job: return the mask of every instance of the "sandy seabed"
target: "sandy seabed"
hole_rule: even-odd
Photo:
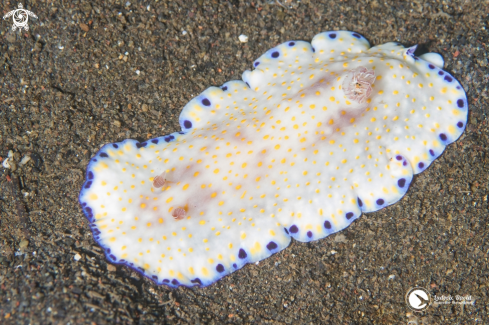
[[[253,1],[117,1],[95,2],[79,1],[50,2],[37,0],[23,4],[40,18],[29,18],[29,31],[12,31],[11,19],[0,21],[0,155],[4,160],[12,149],[14,168],[0,170],[0,324],[221,324],[228,323],[281,324],[479,324],[489,323],[488,288],[488,219],[489,171],[487,109],[489,33],[487,32],[488,1],[438,1],[420,2],[382,1]],[[461,82],[467,93],[470,112],[466,132],[425,171],[414,177],[410,190],[400,202],[374,213],[365,214],[344,231],[313,243],[293,242],[290,247],[257,264],[247,266],[208,287],[171,289],[154,283],[123,266],[108,264],[101,249],[95,243],[77,199],[88,161],[103,144],[133,138],[141,141],[179,130],[178,117],[182,106],[205,89],[238,78],[265,51],[287,40],[311,40],[317,33],[330,30],[352,30],[364,35],[373,46],[395,40],[407,46],[420,44],[419,51],[439,52],[445,58],[445,68]],[[414,286],[426,287],[432,295],[472,296],[473,304],[432,305],[423,313],[411,313],[405,302],[405,293]],[[18,7],[16,2],[1,1],[2,15]],[[248,43],[240,43],[238,35],[248,35]],[[19,164],[24,155],[32,158],[24,166]]]

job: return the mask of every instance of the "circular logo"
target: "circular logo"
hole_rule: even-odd
[[[17,9],[14,14],[13,17],[14,24],[19,27],[22,26],[22,27],[26,25],[28,20],[28,16],[25,12],[25,10],[19,9]]]
[[[410,289],[407,293],[405,297],[406,302],[409,308],[414,311],[419,312],[423,311],[428,308],[431,303],[431,298],[430,294],[426,289],[419,287],[415,287]]]

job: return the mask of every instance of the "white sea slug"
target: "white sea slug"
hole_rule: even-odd
[[[244,71],[241,81],[230,81],[220,87],[210,87],[186,105],[180,115],[181,131],[143,142],[130,140],[104,145],[87,166],[87,177],[78,199],[90,223],[95,240],[103,247],[110,262],[128,265],[158,283],[170,286],[206,286],[249,263],[261,260],[287,247],[292,238],[305,242],[321,239],[348,226],[364,212],[376,211],[398,201],[406,192],[414,175],[423,171],[465,130],[468,110],[466,95],[459,82],[442,69],[444,60],[437,54],[429,53],[419,57],[414,56],[414,48],[405,48],[397,43],[389,43],[370,48],[368,41],[357,33],[345,31],[319,33],[311,42],[289,41],[268,51],[254,62],[254,71]]]

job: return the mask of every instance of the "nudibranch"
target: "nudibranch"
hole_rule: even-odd
[[[160,284],[171,286],[206,286],[250,263],[264,259],[288,246],[292,238],[302,242],[318,240],[347,227],[364,212],[377,211],[401,199],[406,192],[414,175],[423,171],[463,132],[467,121],[468,105],[465,93],[459,82],[443,69],[443,58],[434,52],[415,57],[414,47],[405,48],[398,43],[388,43],[371,48],[368,41],[357,32],[331,31],[316,35],[311,42],[288,41],[268,51],[253,63],[254,69],[243,73],[241,81],[230,81],[219,87],[211,87],[190,101],[183,109],[179,118],[181,131],[142,142],[129,139],[103,146],[90,161],[79,200],[97,242],[103,247],[109,262],[127,265]]]

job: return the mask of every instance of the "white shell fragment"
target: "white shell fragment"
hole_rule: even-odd
[[[3,162],[2,165],[4,168],[9,169],[11,167],[9,162],[10,158],[6,158]]]
[[[29,162],[31,159],[31,157],[29,156],[24,156],[21,160],[19,164],[20,165],[22,166]]]
[[[459,138],[466,126],[468,105],[464,90],[455,78],[432,62],[414,56],[414,47],[407,49],[397,43],[387,43],[373,47],[357,32],[331,31],[316,35],[311,42],[289,41],[269,50],[253,62],[253,70],[244,72],[241,80],[230,81],[219,87],[211,87],[192,99],[183,109],[179,118],[181,131],[142,142],[130,139],[104,145],[90,161],[79,200],[96,240],[103,248],[109,261],[126,265],[158,283],[170,286],[207,286],[250,263],[255,263],[285,249],[292,239],[308,242],[324,238],[347,227],[364,213],[379,210],[400,200],[406,193],[414,176],[428,168],[447,146]]]
[[[248,36],[242,34],[241,36],[240,34],[238,38],[241,43],[247,43],[248,41]]]

